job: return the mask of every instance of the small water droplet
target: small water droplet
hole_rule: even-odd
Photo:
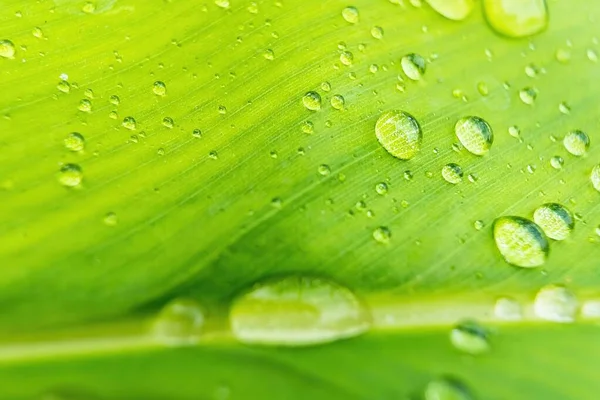
[[[460,381],[454,378],[448,377],[442,377],[431,381],[427,385],[424,392],[424,400],[473,400],[474,397],[471,394],[468,388]]]
[[[500,34],[511,37],[523,37],[535,34],[545,29],[548,24],[548,14],[545,0],[483,0],[485,18],[494,31]]]
[[[471,12],[473,8],[474,4],[474,0],[426,0],[429,5],[437,12],[441,15],[451,20],[462,20],[466,18]]]
[[[84,99],[80,100],[78,107],[79,110],[83,112],[91,112],[92,108],[92,104],[90,100],[86,98],[87,99]]]
[[[557,60],[561,63],[565,64],[569,62],[571,58],[571,51],[568,49],[562,48],[558,48],[556,51],[555,56]]]
[[[488,96],[489,92],[489,90],[487,84],[484,82],[479,82],[477,85],[477,89],[479,93],[483,96]]]
[[[379,26],[375,26],[371,28],[371,34],[373,38],[380,40],[383,38],[384,34],[383,28],[382,28]]]
[[[341,63],[346,66],[348,66],[352,65],[354,59],[353,54],[352,52],[348,51],[342,51],[340,54],[339,58]]]
[[[530,105],[534,104],[537,97],[537,90],[531,87],[527,87],[522,89],[519,91],[519,96],[521,100],[524,104]]]
[[[109,99],[109,102],[114,105],[118,106],[120,104],[120,100],[119,96],[115,95],[111,95]]]
[[[58,179],[61,184],[68,187],[75,187],[81,184],[83,178],[83,174],[82,170],[80,166],[76,164],[69,163],[63,165],[60,169]]]
[[[0,57],[8,58],[9,59],[14,59],[14,58],[16,51],[15,46],[12,41],[6,39],[2,39],[1,41],[0,39]]]
[[[487,330],[475,322],[471,321],[466,321],[459,324],[451,330],[450,337],[451,344],[460,351],[474,355],[485,353],[489,351],[490,347]]]
[[[330,167],[326,164],[320,164],[318,168],[318,173],[323,176],[326,176],[330,174],[331,172],[331,171]]]
[[[537,267],[544,264],[549,251],[549,245],[546,237],[541,228],[533,222],[525,218],[513,216],[504,216],[496,219],[493,224],[493,234],[496,245],[500,253],[508,264],[523,267]]]
[[[596,51],[592,49],[587,49],[586,54],[589,61],[596,63],[598,62],[598,55]]]
[[[202,137],[202,133],[200,129],[194,129],[192,132],[192,136],[196,138],[200,138]]]
[[[455,133],[462,145],[471,153],[475,155],[482,156],[488,152],[493,142],[493,134],[492,129],[486,121],[481,118],[474,116],[469,116],[458,120],[455,125]]]
[[[227,113],[227,109],[226,106],[222,105],[219,105],[217,110],[219,114],[224,115]]]
[[[522,319],[523,315],[522,307],[520,303],[514,299],[507,297],[501,297],[496,300],[494,307],[494,315],[499,319],[507,321],[517,321]]]
[[[203,311],[197,302],[191,299],[176,299],[165,305],[156,318],[152,327],[152,332],[154,339],[165,345],[174,346],[187,346],[197,344],[200,340],[205,320]]]
[[[123,118],[122,126],[130,130],[136,130],[136,122],[134,118],[130,116]]]
[[[550,165],[555,169],[560,169],[563,167],[564,163],[564,159],[560,156],[553,156],[550,160]]]
[[[388,185],[384,182],[379,182],[381,183],[377,183],[375,187],[376,192],[380,195],[386,195],[388,192]]]
[[[320,86],[323,91],[325,92],[329,92],[331,89],[331,84],[329,82],[325,81],[323,82],[322,82]]]
[[[508,128],[508,131],[509,135],[515,138],[520,138],[520,129],[516,126],[513,125]]]
[[[574,221],[571,212],[565,207],[557,203],[546,203],[535,210],[533,217],[536,224],[541,227],[547,237],[556,240],[564,240],[569,236],[574,227]]]
[[[274,60],[275,56],[274,51],[271,49],[266,49],[263,53],[263,57],[267,60],[271,61]]]
[[[449,163],[443,167],[441,172],[443,179],[452,184],[457,184],[462,182],[463,174],[462,168],[457,164],[453,163]]]
[[[581,156],[585,155],[590,145],[590,140],[587,134],[579,130],[575,130],[570,132],[565,136],[563,140],[563,144],[566,150],[571,154],[575,156]]]
[[[481,220],[476,220],[473,225],[476,230],[481,230],[485,226],[483,221]]]
[[[559,285],[549,285],[540,289],[536,295],[534,302],[534,313],[540,318],[549,321],[561,323],[569,323],[574,321],[578,306],[578,301],[576,297],[570,290],[563,286]]]
[[[379,142],[389,154],[400,159],[405,160],[412,159],[420,150],[422,138],[422,131],[416,119],[411,115],[403,111],[395,110],[384,112],[376,122],[375,131],[376,135]]]
[[[311,111],[316,111],[320,110],[321,106],[321,97],[318,93],[313,91],[309,91],[303,96],[302,101],[305,108]]]
[[[310,121],[305,121],[304,123],[303,121],[301,128],[302,132],[306,133],[307,134],[312,134],[314,131],[314,124]]]
[[[164,82],[160,81],[155,81],[152,88],[154,94],[160,96],[165,96],[166,94],[166,86]]]
[[[420,80],[424,74],[426,70],[426,63],[425,59],[421,56],[415,53],[411,53],[406,55],[402,57],[401,62],[401,66],[403,71],[408,78],[415,81]]]
[[[116,226],[118,223],[118,218],[115,212],[109,212],[104,216],[103,220],[104,224],[108,226]]]
[[[67,149],[71,151],[78,152],[83,150],[85,145],[85,140],[83,136],[79,133],[75,132],[71,132],[64,140],[64,144],[66,148]]]
[[[563,114],[567,115],[570,114],[571,110],[570,106],[565,102],[561,102],[558,107],[560,112]]]
[[[345,100],[343,96],[338,94],[337,94],[333,96],[332,97],[330,101],[332,107],[337,110],[341,110],[344,108],[345,104]]]
[[[391,231],[386,227],[382,226],[377,228],[373,231],[372,235],[375,240],[376,241],[383,244],[387,244],[390,242],[391,238]]]
[[[600,192],[600,164],[597,164],[599,165],[594,166],[591,172],[590,176],[590,180],[592,184],[593,188]]]
[[[271,200],[271,206],[275,208],[279,209],[282,207],[283,203],[282,199],[278,197],[276,197]]]
[[[162,121],[162,125],[170,129],[174,127],[174,122],[172,118],[168,117],[164,117]]]
[[[351,6],[344,8],[342,12],[343,19],[352,24],[355,24],[359,22],[359,13],[357,8],[352,6]]]
[[[71,86],[68,81],[64,80],[61,80],[57,85],[57,89],[62,92],[64,93],[68,93],[70,92]]]
[[[215,0],[215,4],[219,7],[224,9],[228,9],[230,7],[230,3],[229,0]]]
[[[90,2],[87,2],[83,5],[82,10],[83,12],[88,14],[92,14],[94,13],[96,9],[96,5],[94,3]]]
[[[230,325],[234,337],[242,343],[251,344],[285,346],[304,346],[325,343],[359,335],[370,329],[371,320],[367,311],[355,294],[347,288],[325,279],[300,276],[289,276],[273,280],[258,283],[249,291],[243,294],[233,303],[230,313]]]

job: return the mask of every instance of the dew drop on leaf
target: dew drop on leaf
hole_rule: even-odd
[[[576,297],[570,290],[563,286],[559,285],[548,285],[539,290],[535,297],[534,304],[534,313],[540,318],[549,321],[561,323],[569,323],[574,321],[578,306],[578,301]]]
[[[546,203],[535,210],[533,217],[536,224],[542,228],[546,235],[548,237],[555,240],[564,240],[569,236],[574,227],[574,220],[570,211],[565,207],[557,203]]]
[[[61,184],[68,187],[75,187],[81,184],[83,177],[83,173],[81,167],[77,164],[68,163],[64,165],[60,168],[59,173],[58,179]]]
[[[585,132],[579,130],[575,130],[570,132],[565,136],[563,140],[563,144],[566,150],[571,154],[575,156],[581,156],[585,155],[590,145],[590,140],[588,136]]]
[[[389,243],[391,239],[391,231],[386,227],[382,226],[377,228],[373,231],[372,235],[375,240],[376,241],[380,243],[385,244]]]
[[[358,298],[350,289],[324,279],[300,276],[288,276],[279,279],[258,283],[249,291],[243,294],[234,301],[230,313],[230,325],[234,337],[242,343],[263,345],[304,346],[330,342],[362,334],[370,328],[371,320],[369,313]]]
[[[405,160],[411,159],[420,151],[422,138],[422,132],[418,121],[411,115],[403,111],[396,110],[392,110],[383,113],[376,122],[375,130],[376,136],[379,142],[389,154],[400,159]]]
[[[510,321],[517,321],[522,319],[523,315],[521,304],[516,300],[509,297],[501,297],[496,300],[494,307],[494,313],[495,317],[501,320]]]
[[[381,183],[377,183],[375,187],[376,192],[380,195],[386,195],[388,192],[388,185],[384,182],[379,182]]]
[[[564,159],[560,156],[552,156],[550,160],[550,164],[553,168],[558,170],[563,168],[564,163]]]
[[[541,266],[545,263],[549,250],[549,245],[546,237],[541,228],[533,222],[525,218],[513,216],[504,216],[496,219],[493,224],[493,234],[496,245],[500,253],[507,263],[516,266],[529,268]]]
[[[71,132],[64,140],[64,142],[65,148],[71,151],[78,152],[83,150],[85,145],[85,140],[83,136],[79,133],[75,132]]]
[[[446,18],[453,20],[462,20],[466,18],[471,12],[474,4],[474,0],[426,0],[427,3],[438,13]]]
[[[402,57],[401,62],[401,66],[403,71],[408,78],[415,81],[420,80],[424,74],[426,70],[426,64],[425,59],[421,56],[415,53],[411,53],[406,55]]]
[[[78,109],[83,112],[91,112],[92,108],[92,104],[90,100],[86,98],[81,100],[78,106]]]
[[[156,81],[155,83],[154,81],[153,87],[152,89],[154,94],[160,96],[165,96],[166,94],[166,86],[164,82],[160,81]]]
[[[162,121],[162,125],[170,129],[174,127],[174,122],[172,118],[168,117],[164,117]]]
[[[357,8],[352,6],[351,6],[344,8],[342,12],[343,19],[352,24],[355,24],[359,22],[359,13]]]
[[[534,104],[537,97],[537,90],[531,87],[527,87],[522,89],[519,91],[519,97],[523,103],[528,105],[532,105]]]
[[[472,321],[467,321],[460,323],[453,328],[450,333],[450,342],[456,349],[462,352],[474,355],[488,352],[490,349],[490,345],[487,330],[477,323]]]
[[[460,381],[454,378],[448,377],[443,377],[430,381],[427,385],[424,392],[424,400],[473,400],[473,397],[467,387]]]
[[[71,85],[65,80],[61,80],[57,85],[57,89],[61,92],[65,93],[69,93],[71,89]]]
[[[152,326],[152,334],[154,339],[166,345],[173,346],[183,346],[196,344],[200,339],[204,325],[205,320],[203,311],[198,303],[191,299],[176,299],[164,306],[155,319]]]
[[[115,95],[111,95],[109,99],[109,102],[114,105],[117,106],[120,104],[120,100],[119,96]]]
[[[332,95],[330,102],[332,107],[337,110],[341,110],[344,108],[345,104],[345,100],[343,96],[341,95],[337,94],[333,96]]]
[[[548,12],[545,0],[483,0],[484,15],[489,25],[499,34],[511,37],[526,37],[537,33],[545,29],[548,24]]]
[[[600,164],[599,164],[595,166],[594,166],[590,175],[590,180],[591,182],[593,187],[599,192],[600,192]]]
[[[14,59],[15,54],[16,50],[14,45],[12,41],[6,39],[2,39],[1,41],[0,39],[0,57],[2,57],[10,59]]]
[[[318,93],[313,91],[309,91],[303,96],[302,101],[305,108],[311,111],[316,111],[320,110],[321,106],[321,97]]]
[[[320,164],[318,168],[318,173],[322,176],[326,176],[330,174],[331,172],[331,171],[330,167],[326,164]]]
[[[135,130],[136,128],[136,121],[133,117],[129,116],[127,117],[125,117],[122,123],[122,126],[130,130]]]
[[[482,156],[486,154],[490,149],[494,139],[492,129],[488,123],[481,118],[474,116],[468,116],[458,120],[455,125],[455,133],[462,145],[471,153],[475,155]]]
[[[340,54],[339,58],[341,63],[346,66],[349,66],[353,64],[354,58],[353,53],[349,51],[342,51]]]
[[[449,163],[443,167],[441,172],[442,176],[446,182],[453,184],[457,184],[461,182],[463,177],[463,172],[461,167],[457,164],[453,163]]]
[[[378,26],[375,26],[371,28],[371,33],[372,37],[379,40],[383,38],[384,33],[383,28],[382,28]]]

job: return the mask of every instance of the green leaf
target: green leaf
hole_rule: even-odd
[[[598,137],[599,48],[595,25],[600,17],[600,2],[548,0],[549,26],[529,18],[515,31],[505,18],[486,18],[482,2],[457,1],[464,7],[452,11],[433,1],[443,16],[421,1],[356,0],[351,4],[330,0],[245,1],[47,0],[32,2],[6,0],[0,11],[0,200],[0,397],[10,399],[168,399],[349,398],[353,399],[428,398],[436,384],[478,399],[595,399],[600,353],[598,320],[600,189]],[[399,134],[411,151],[390,153],[375,128],[381,115],[409,115],[412,132],[385,130],[384,135]],[[482,148],[466,143],[463,135],[486,140]],[[245,340],[239,324],[264,340]]]

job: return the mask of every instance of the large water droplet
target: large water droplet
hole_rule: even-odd
[[[307,109],[312,111],[316,111],[320,110],[321,106],[321,97],[318,93],[313,91],[309,91],[303,96],[302,100],[303,104]]]
[[[408,78],[415,81],[420,80],[422,76],[426,70],[426,64],[425,59],[421,56],[415,53],[411,53],[406,55],[402,57],[401,62],[401,66],[404,72]]]
[[[549,247],[547,239],[540,227],[530,220],[521,217],[511,216],[504,216],[496,219],[493,224],[493,234],[496,245],[499,251],[507,263],[521,267],[536,267],[544,264],[549,251]]]
[[[459,324],[451,330],[450,337],[450,341],[455,348],[463,352],[475,355],[484,353],[489,351],[490,347],[487,330],[475,322],[469,321]]]
[[[468,116],[458,120],[455,125],[455,133],[462,145],[471,153],[475,155],[482,156],[488,152],[493,142],[493,131],[489,124],[481,118],[474,116]]]
[[[425,400],[472,400],[473,398],[468,388],[460,381],[454,378],[446,377],[442,377],[429,382],[426,387],[424,394]]]
[[[588,136],[585,132],[579,130],[575,130],[570,132],[565,136],[563,140],[563,144],[566,150],[571,154],[575,156],[582,156],[586,153],[589,148],[590,144],[590,140]]]
[[[13,59],[16,51],[14,45],[10,40],[4,39],[0,41],[0,57],[9,58],[9,59]]]
[[[542,319],[555,322],[564,323],[573,322],[578,308],[578,302],[576,296],[564,286],[556,285],[549,285],[540,289],[536,295],[534,302],[534,311],[537,316]]]
[[[367,331],[370,326],[370,315],[353,292],[347,288],[327,280],[318,278],[295,276],[290,276],[258,284],[236,300],[230,310],[230,321],[233,334],[241,342],[251,344],[294,346],[302,346],[330,342],[358,335]]]
[[[429,5],[437,12],[441,15],[449,19],[454,20],[462,20],[466,18],[471,12],[473,8],[474,2],[473,0],[426,0]]]
[[[64,144],[67,149],[71,151],[78,152],[83,150],[85,145],[85,140],[83,136],[79,133],[75,132],[71,132],[64,140]]]
[[[81,184],[83,178],[83,174],[82,170],[80,166],[76,164],[69,163],[64,165],[60,168],[58,179],[61,184],[68,187],[75,187]]]
[[[574,220],[570,211],[565,207],[556,203],[547,203],[536,209],[533,216],[536,224],[541,227],[547,237],[556,240],[564,240],[569,236],[574,227]]]
[[[414,157],[420,150],[422,138],[422,131],[416,119],[411,115],[403,111],[393,110],[382,114],[376,122],[375,131],[379,143],[392,155],[403,160],[408,160]]]
[[[453,184],[457,184],[461,182],[463,177],[463,172],[461,167],[457,164],[453,163],[450,163],[445,165],[442,169],[441,173],[443,178],[449,183]]]
[[[343,19],[352,24],[355,24],[359,22],[359,13],[357,8],[352,6],[351,6],[344,8],[342,12]]]
[[[345,104],[345,100],[343,96],[338,94],[337,94],[333,96],[332,97],[330,101],[332,107],[337,110],[341,110],[344,108]]]
[[[600,164],[597,164],[592,170],[590,176],[590,180],[592,184],[593,187],[599,192],[600,192]]]
[[[484,0],[483,3],[485,17],[490,26],[497,32],[503,35],[511,37],[523,37],[535,34],[545,29],[548,23],[548,13],[545,0]]]
[[[176,299],[165,305],[156,318],[152,327],[152,333],[154,338],[158,341],[167,345],[175,346],[192,345],[199,342],[205,320],[203,311],[196,301],[189,299]]]
[[[123,127],[130,130],[135,130],[136,128],[136,121],[133,117],[129,116],[127,117],[125,117],[122,123]]]
[[[166,86],[164,82],[160,81],[155,81],[157,82],[154,82],[152,90],[153,90],[153,93],[159,96],[165,96],[166,94]]]

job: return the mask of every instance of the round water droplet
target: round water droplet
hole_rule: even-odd
[[[79,104],[78,109],[83,112],[91,112],[92,108],[92,104],[90,100],[88,99],[82,99]]]
[[[449,183],[453,184],[457,184],[461,182],[463,177],[463,172],[461,167],[457,164],[453,163],[450,163],[445,165],[442,169],[441,173],[443,178]]]
[[[120,98],[116,95],[111,95],[109,99],[109,102],[114,105],[119,105],[120,103]]]
[[[508,129],[508,131],[509,135],[515,138],[519,138],[520,136],[520,129],[516,126],[510,126]]]
[[[372,235],[375,240],[380,243],[385,244],[389,243],[391,238],[391,231],[386,227],[381,226],[383,227],[379,227],[374,230]]]
[[[193,345],[199,342],[202,332],[205,320],[203,311],[196,301],[189,299],[176,299],[167,304],[160,312],[153,323],[152,330],[153,337],[158,341],[164,344],[172,346],[178,346]]]
[[[69,163],[64,165],[60,168],[58,179],[61,184],[68,187],[75,187],[81,184],[83,178],[83,174],[82,170],[80,166],[76,164]]]
[[[522,89],[519,91],[519,96],[521,100],[524,104],[530,105],[534,104],[537,97],[537,90],[531,87],[527,87]]]
[[[318,173],[323,176],[326,176],[330,174],[331,172],[331,170],[329,166],[325,164],[321,164],[318,168]]]
[[[481,220],[476,220],[473,225],[476,230],[482,230],[485,225],[483,221]]]
[[[483,327],[476,323],[471,321],[467,321],[459,324],[451,330],[450,337],[450,341],[455,348],[466,353],[475,355],[484,353],[490,351],[490,346],[488,338],[488,332]]]
[[[551,166],[555,169],[560,169],[562,168],[564,164],[564,160],[562,157],[558,156],[553,156],[550,160],[550,162]]]
[[[157,82],[154,82],[152,90],[153,90],[153,93],[159,96],[165,96],[166,94],[166,86],[164,82],[160,81],[155,81]]]
[[[314,124],[310,121],[305,121],[304,123],[303,121],[301,128],[302,132],[306,133],[307,134],[312,134],[314,131]]]
[[[222,105],[219,105],[218,108],[218,113],[222,115],[224,115],[227,113],[227,109],[226,106]]]
[[[429,5],[437,12],[441,15],[449,19],[454,20],[462,20],[466,18],[471,12],[473,8],[474,4],[474,0],[426,0]]]
[[[352,52],[348,51],[342,51],[340,54],[339,58],[341,63],[344,65],[348,66],[352,65],[354,59],[353,54]]]
[[[382,27],[378,26],[375,26],[371,28],[371,34],[373,38],[380,40],[382,39],[384,35],[384,31]]]
[[[467,387],[457,379],[449,377],[442,377],[429,382],[426,387],[424,394],[424,400],[473,400],[473,397]]]
[[[549,285],[540,289],[536,295],[534,302],[534,311],[537,316],[542,319],[554,322],[563,323],[573,322],[578,308],[578,301],[575,295],[564,286],[556,285]]]
[[[174,127],[174,122],[172,118],[168,117],[164,117],[162,121],[162,125],[170,129]]]
[[[549,245],[546,237],[541,228],[533,222],[525,218],[513,216],[504,216],[496,219],[493,224],[493,234],[496,245],[500,253],[507,263],[521,267],[537,267],[544,264],[549,250]]]
[[[588,60],[595,63],[598,62],[598,55],[596,51],[592,49],[587,49],[586,54],[588,58]]]
[[[402,57],[401,62],[401,66],[403,71],[408,78],[415,81],[420,80],[424,74],[426,70],[426,64],[425,59],[421,56],[415,53],[411,53],[406,55]]]
[[[567,115],[570,114],[571,110],[570,106],[565,102],[561,102],[558,107],[560,112],[563,114]]]
[[[462,145],[471,153],[475,155],[482,156],[488,152],[493,142],[493,131],[489,124],[481,118],[474,116],[468,116],[458,120],[455,125],[455,133]]]
[[[109,212],[104,216],[103,220],[104,224],[108,226],[116,226],[118,222],[118,218],[115,212]]]
[[[571,154],[575,156],[581,156],[585,155],[590,145],[590,140],[587,134],[579,130],[575,130],[570,132],[565,136],[563,140],[563,144],[566,150]]]
[[[486,83],[484,82],[479,82],[477,85],[477,89],[479,93],[483,96],[488,96],[489,92],[489,89]]]
[[[299,346],[311,345],[330,342],[359,335],[367,331],[371,323],[370,316],[355,294],[347,288],[324,279],[298,276],[290,276],[258,284],[248,292],[239,297],[231,307],[230,322],[233,335],[241,342],[248,344]]]
[[[536,209],[533,216],[536,224],[541,227],[547,237],[556,240],[564,240],[569,236],[574,227],[574,220],[570,211],[565,207],[556,203],[547,203]]]
[[[511,298],[507,297],[501,297],[496,300],[494,307],[494,315],[499,319],[509,321],[517,321],[522,319],[523,315],[521,304],[517,301]]]
[[[342,12],[343,19],[352,24],[355,24],[359,22],[359,13],[357,8],[352,6],[351,6],[344,8]]]
[[[57,89],[62,92],[65,93],[69,93],[71,88],[71,86],[68,81],[62,80],[57,84]]]
[[[318,93],[313,91],[309,91],[303,96],[302,101],[305,108],[312,111],[316,111],[320,110],[321,106],[321,97]]]
[[[224,9],[228,9],[230,7],[230,3],[229,0],[215,0],[215,4],[219,7]]]
[[[64,140],[64,144],[67,149],[71,151],[78,152],[83,150],[85,145],[85,140],[83,136],[79,133],[75,132],[71,132]]]
[[[535,34],[545,29],[548,24],[548,13],[545,0],[483,0],[484,14],[488,23],[497,33],[511,37],[523,37]]]
[[[590,180],[594,189],[596,189],[599,193],[600,191],[600,164],[597,164],[592,170],[590,176]]]
[[[323,82],[322,82],[320,86],[323,91],[325,92],[329,92],[331,89],[331,84],[329,82],[325,81]]]
[[[122,123],[122,126],[130,130],[135,130],[136,128],[136,122],[134,118],[130,116],[126,117],[125,117]]]
[[[267,60],[271,61],[274,60],[275,57],[274,52],[272,49],[266,49],[263,53],[263,57]]]
[[[200,138],[202,137],[202,133],[200,129],[194,129],[192,132],[192,136],[196,138]]]
[[[2,57],[10,59],[14,59],[15,54],[16,50],[14,44],[10,40],[4,39],[0,41],[0,57]]]
[[[388,192],[388,185],[384,182],[379,182],[381,183],[377,183],[375,187],[376,192],[380,195],[386,195]]]
[[[87,98],[92,99],[94,98],[94,93],[92,89],[90,88],[89,88],[84,91],[84,94]]]
[[[337,94],[333,96],[332,97],[330,101],[332,107],[337,110],[341,110],[343,109],[345,104],[345,100],[344,97],[338,94]]]
[[[375,131],[378,141],[385,149],[389,153],[393,156],[403,160],[408,160],[413,158],[420,150],[422,138],[422,131],[416,119],[411,115],[403,111],[393,110],[382,114],[376,122]]]

